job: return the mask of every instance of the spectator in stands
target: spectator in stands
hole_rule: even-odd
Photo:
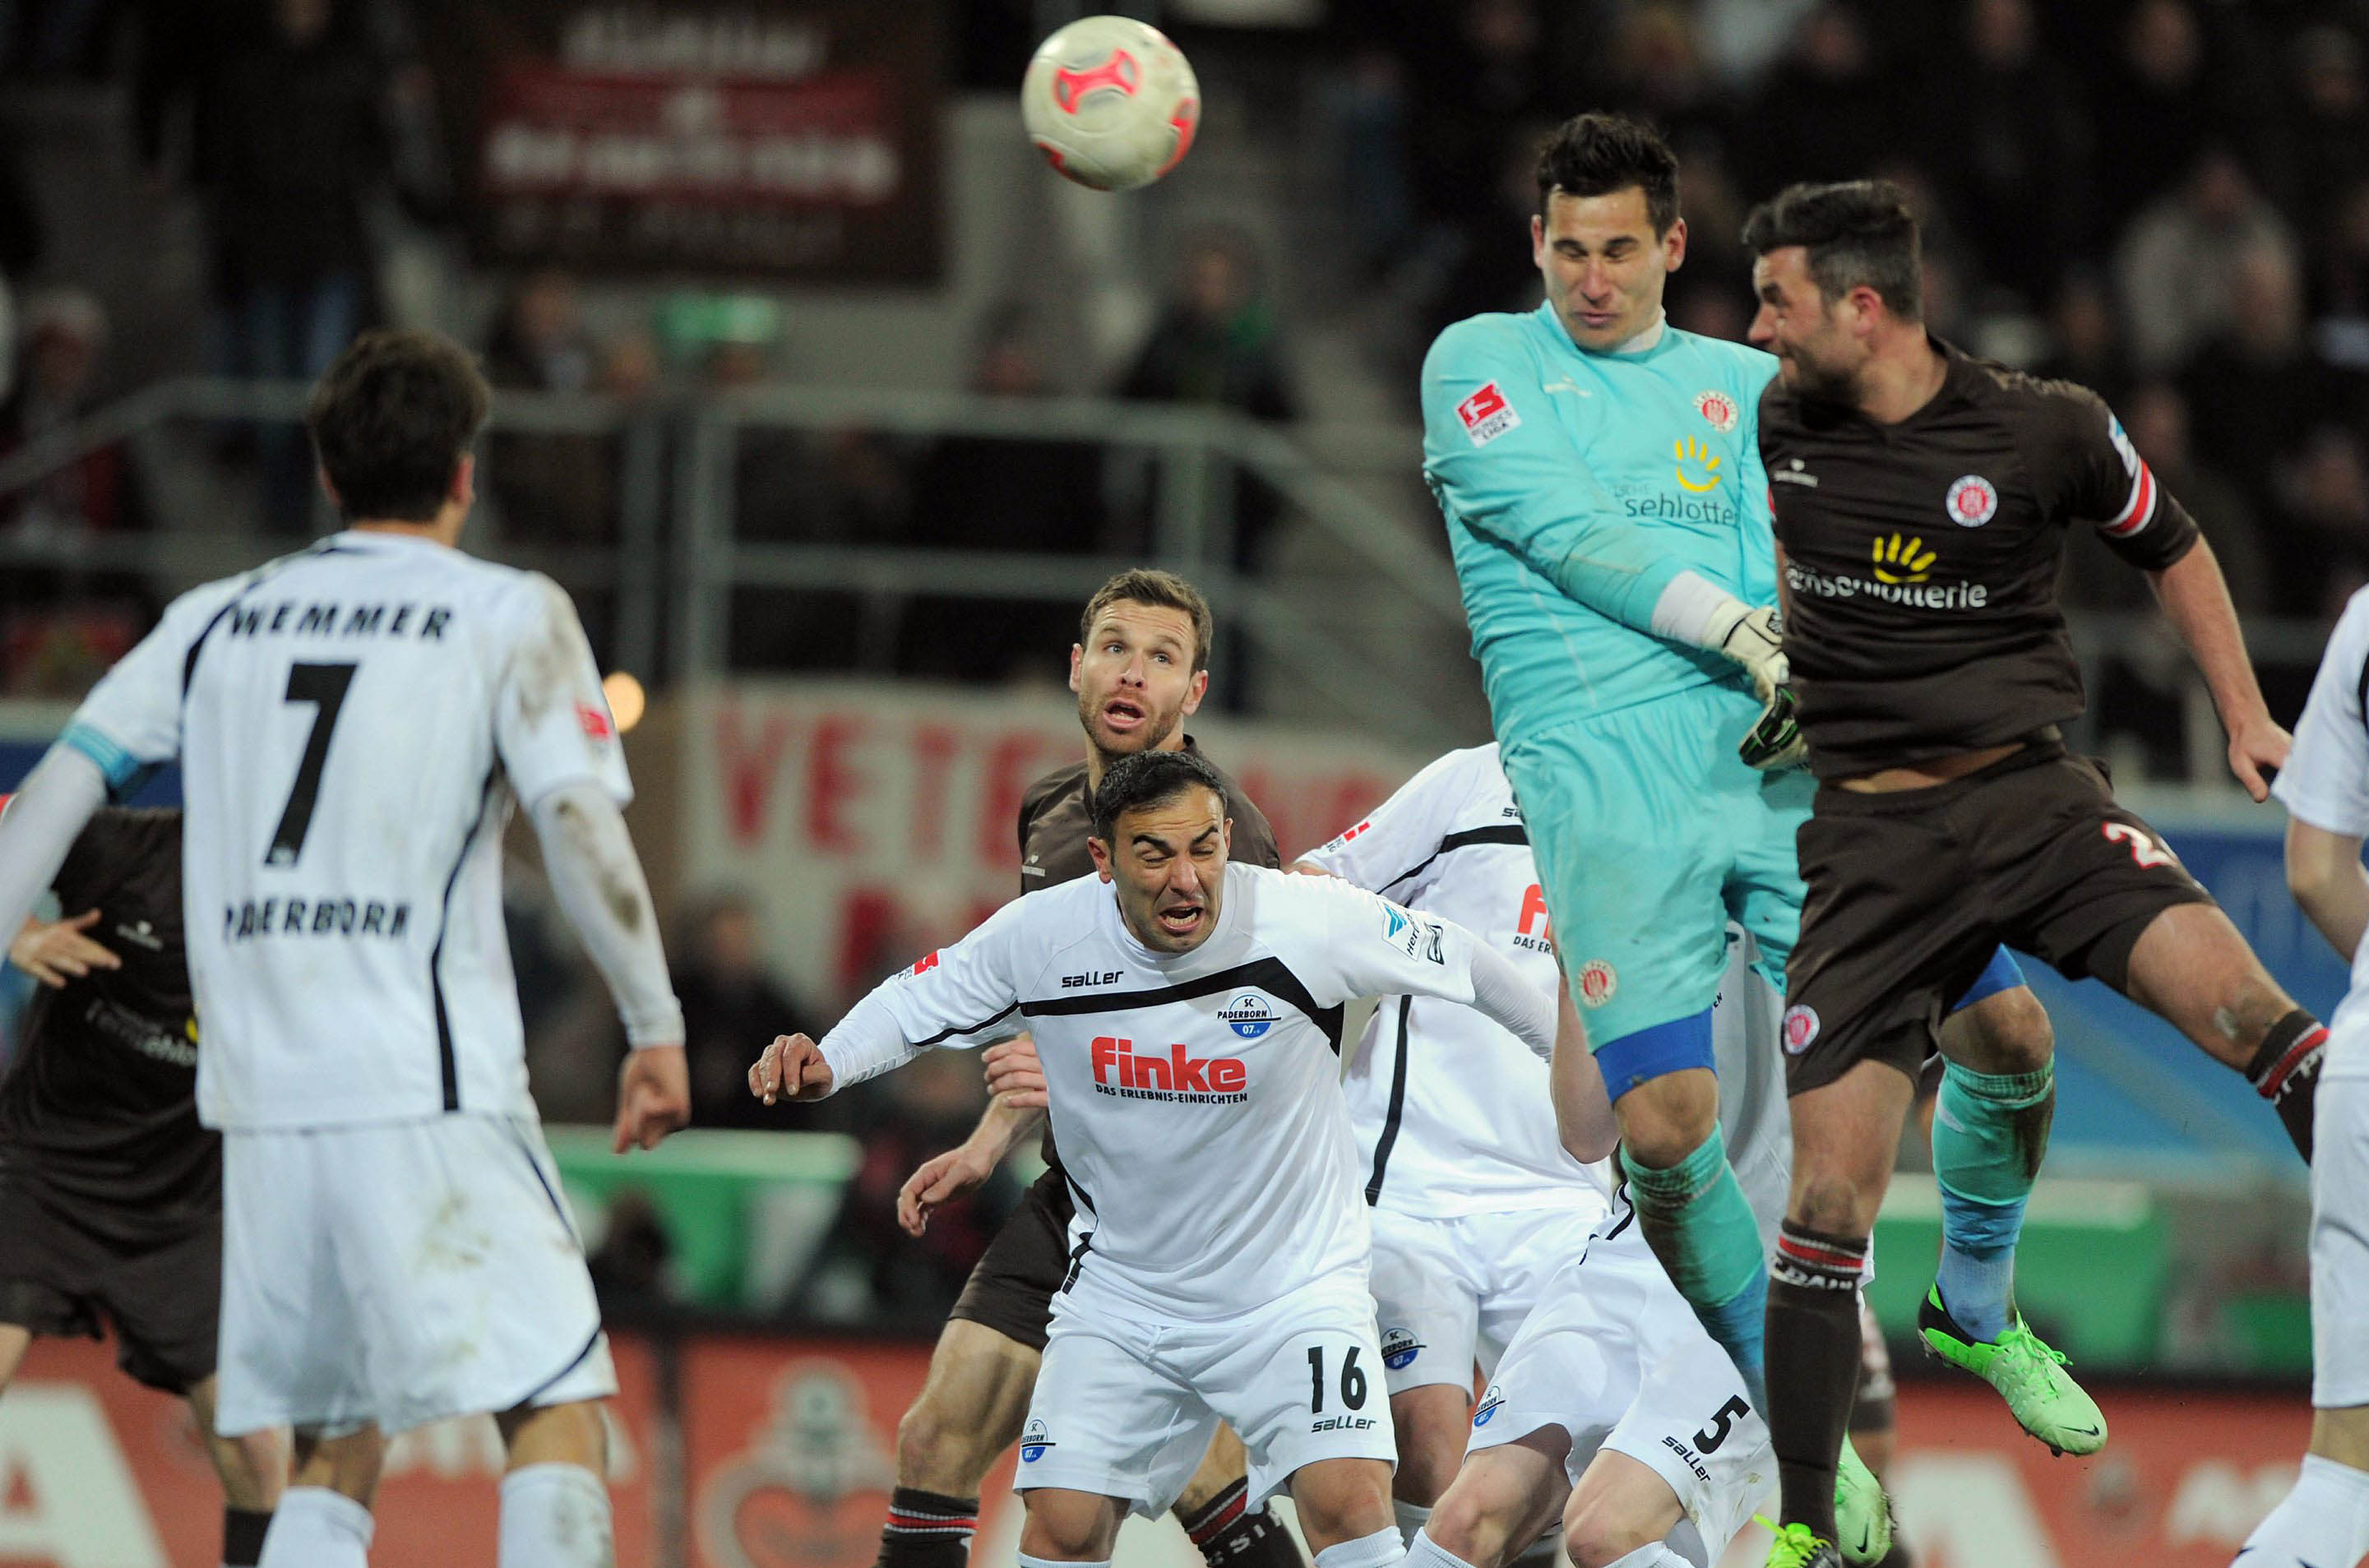
[[[1230,408],[1262,420],[1287,421],[1297,415],[1274,315],[1263,295],[1255,258],[1246,237],[1231,230],[1207,231],[1184,249],[1177,288],[1117,388],[1120,397]],[[1281,515],[1281,501],[1266,485],[1244,472],[1236,482],[1230,566],[1237,571],[1254,571],[1263,559],[1265,543]],[[1230,621],[1218,644],[1221,691],[1230,708],[1247,702],[1251,684],[1241,669],[1247,644],[1237,624]]]
[[[2100,234],[2117,235],[2134,213],[2187,178],[2208,146],[2230,144],[2235,120],[2215,81],[2203,21],[2189,0],[2137,0],[2123,26],[2121,59],[2094,88],[2093,119],[2099,136],[2098,167],[2108,174],[2098,189]],[[2234,49],[2218,62],[2225,75],[2234,62]]]
[[[67,429],[96,406],[109,325],[104,309],[90,294],[76,289],[57,289],[28,297],[20,324],[21,361],[12,395],[0,408],[0,453],[11,452],[43,435]],[[137,470],[125,445],[110,441],[56,469],[29,488],[6,498],[11,530],[50,533],[119,532],[144,530],[150,522]]]
[[[1219,228],[1196,236],[1183,250],[1178,286],[1118,385],[1121,397],[1230,407],[1263,419],[1289,419],[1295,406],[1280,353],[1279,336],[1272,309],[1263,295],[1256,258],[1245,235]]]
[[[373,253],[364,208],[391,168],[382,75],[371,51],[326,0],[273,0],[272,28],[260,48],[235,56],[206,85],[212,101],[197,106],[212,139],[212,163],[196,170],[210,210],[216,293],[224,319],[228,370],[241,376],[310,381],[323,372],[371,314]],[[295,424],[270,423],[260,442],[267,518],[282,532],[301,529],[309,516],[313,493],[311,462]]]
[[[618,452],[615,439],[587,433],[503,433],[488,441],[483,478],[507,537],[539,544],[583,544],[614,540]],[[608,390],[603,350],[585,327],[574,279],[552,268],[529,274],[512,287],[487,343],[485,359],[488,378],[497,389],[586,395]]]
[[[2114,406],[2133,381],[2114,301],[2103,275],[2091,269],[2078,268],[2066,275],[2057,287],[2050,315],[2052,349],[2036,369],[2044,377],[2074,381],[2095,391]]]
[[[142,575],[129,568],[16,568],[0,575],[0,689],[13,695],[75,696],[137,639],[155,609]],[[62,289],[31,295],[25,303],[20,353],[13,391],[0,406],[0,457],[51,434],[64,433],[96,405],[108,332],[107,316],[96,299],[78,290]],[[146,531],[151,521],[139,470],[126,444],[110,441],[55,465],[29,486],[0,498],[0,528],[12,534],[61,542]]]
[[[1520,121],[1507,128],[1492,166],[1494,178],[1473,182],[1494,198],[1485,216],[1458,237],[1446,268],[1422,315],[1415,350],[1416,361],[1436,334],[1456,321],[1484,312],[1530,310],[1540,302],[1539,276],[1526,243],[1520,241],[1537,207],[1534,174],[1539,143],[1553,128],[1544,122]],[[1404,383],[1412,394],[1416,382],[1411,364]]]
[[[2127,338],[2135,369],[2146,375],[2172,370],[2231,324],[2233,279],[2241,256],[2276,250],[2293,266],[2297,251],[2290,230],[2226,143],[2214,143],[2203,150],[2180,184],[2141,212],[2123,240],[2115,262]]]
[[[2063,267],[2086,254],[2089,244],[2091,132],[2076,82],[2059,61],[2042,47],[2030,0],[1965,0],[1963,11],[1964,50],[1941,52],[1920,96],[1920,155],[1968,239],[1982,280],[2008,291],[2023,309],[2043,304]]]
[[[2221,566],[2233,602],[2242,616],[2268,612],[2272,603],[2270,561],[2258,510],[2230,476],[2197,460],[2192,439],[2188,400],[2172,382],[2158,378],[2135,386],[2113,404],[2131,441],[2165,490],[2178,498],[2196,519]],[[2155,607],[2145,576],[2131,571],[2091,530],[2076,529],[2068,536],[2065,592],[2066,603],[2089,610],[2147,612]]]
[[[1473,171],[1494,168],[1507,125],[1520,121],[1560,119],[1569,109],[1558,106],[1569,89],[1551,79],[1543,51],[1545,26],[1539,0],[1454,0],[1437,8],[1412,6],[1403,45],[1411,53],[1408,149],[1418,220],[1451,237],[1466,235],[1494,209],[1494,190]]]
[[[1091,554],[1105,545],[1102,452],[1091,442],[959,435],[941,438],[922,455],[912,475],[907,543],[937,549]],[[946,680],[1001,680],[1017,670],[1043,670],[1049,653],[1074,639],[1076,611],[1070,601],[921,598],[909,601],[900,625],[898,673]],[[1048,352],[1036,317],[1021,306],[1006,305],[990,313],[978,338],[970,379],[973,391],[991,397],[1026,399],[1049,394]]]
[[[931,1052],[904,1070],[856,1088],[849,1125],[863,1145],[859,1164],[842,1196],[841,1209],[808,1277],[854,1271],[867,1288],[858,1316],[868,1327],[931,1332],[944,1320],[977,1262],[1018,1196],[1018,1185],[1006,1169],[968,1199],[933,1213],[922,1237],[908,1237],[898,1225],[895,1199],[905,1180],[922,1162],[963,1142],[986,1102],[978,1057],[967,1051]]]
[[[1686,184],[1691,182],[1700,163],[1726,158],[1732,126],[1725,98],[1705,70],[1696,29],[1683,7],[1664,2],[1641,6],[1620,17],[1612,35],[1599,107],[1624,112],[1654,125],[1681,157]]]
[[[2323,424],[2311,432],[2299,450],[2278,472],[2276,485],[2283,532],[2277,554],[2279,612],[2333,622],[2353,591],[2369,580],[2369,467],[2357,429],[2344,425]]]
[[[2359,371],[2369,371],[2369,177],[2364,177],[2328,199],[2330,218],[2324,241],[2313,256],[2312,307],[2316,319],[2315,334],[2323,352],[2333,361]]]
[[[2299,279],[2291,252],[2279,246],[2257,245],[2238,251],[2228,269],[2228,324],[2188,363],[2180,382],[2194,415],[2198,453],[2233,476],[2260,505],[2271,500],[2272,470],[2317,425],[2357,419],[2364,408],[2363,379],[2320,358],[2305,332]]]
[[[1744,122],[1750,129],[1738,150],[1748,161],[1745,173],[1747,195],[1757,200],[1793,181],[1849,179],[1870,176],[1872,165],[1902,143],[1893,86],[1880,68],[1860,17],[1839,0],[1827,0],[1806,14],[1795,31],[1788,53],[1772,73]]]
[[[2369,174],[2369,80],[2364,80],[2361,42],[2353,33],[2330,23],[2305,29],[2292,43],[2293,72],[2288,134],[2272,166],[2281,204],[2313,251],[2322,250],[2341,217],[2341,203],[2330,198],[2352,189]]]
[[[685,1019],[685,1041],[694,1126],[778,1127],[784,1124],[778,1109],[766,1107],[748,1094],[747,1077],[750,1042],[767,1040],[795,1021],[800,1028],[821,1017],[786,991],[762,957],[760,913],[754,901],[744,894],[716,893],[695,904],[684,919],[672,982]]]

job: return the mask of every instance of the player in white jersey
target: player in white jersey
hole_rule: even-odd
[[[557,896],[619,1001],[633,1050],[622,1075],[616,1144],[653,1145],[688,1114],[681,1026],[643,876],[619,811],[631,791],[591,657],[568,599],[548,579],[472,559],[454,548],[474,496],[473,442],[489,394],[463,349],[429,333],[371,333],[357,340],[316,388],[309,419],[326,487],[349,526],[305,551],[186,593],[93,692],[0,821],[0,929],[15,929],[90,811],[177,757],[183,766],[186,939],[196,1009],[207,1034],[196,1086],[201,1120],[224,1133],[224,1230],[217,1428],[227,1436],[280,1425],[297,1428],[297,1470],[263,1544],[263,1568],[353,1568],[365,1561],[382,1435],[451,1415],[494,1413],[509,1449],[499,1528],[504,1568],[590,1568],[612,1560],[600,1401],[616,1390],[597,1303],[527,1089],[520,1017],[502,921],[499,841],[516,804],[531,812]]]
[[[2369,878],[2363,870],[2363,842],[2369,830],[2369,593],[2354,593],[2329,640],[2287,759],[2272,789],[2291,814],[2284,850],[2289,887],[2305,913],[2351,966],[2352,982],[2329,1027],[2313,1124],[2311,1266],[2315,1417],[2308,1450],[2295,1487],[2249,1538],[2238,1556],[2247,1568],[2348,1568],[2369,1554]]]
[[[1392,1434],[1368,1283],[1368,1228],[1336,1071],[1343,1002],[1359,996],[1405,992],[1476,1006],[1543,1056],[1555,1045],[1557,1003],[1461,926],[1410,912],[1340,882],[1230,864],[1219,777],[1194,753],[1151,751],[1117,760],[1095,791],[1092,853],[1100,875],[1028,895],[867,996],[821,1043],[785,1036],[750,1070],[754,1093],[812,1097],[903,1063],[929,1045],[984,1043],[1028,1028],[1043,1065],[1051,1118],[1075,1196],[1070,1272],[1060,1293],[1020,1454],[1027,1512],[1021,1562],[1106,1562],[1124,1512],[1160,1513],[1194,1471],[1221,1418],[1247,1448],[1252,1506],[1288,1484],[1319,1568],[1387,1568],[1403,1551],[1388,1504]]]
[[[1577,1568],[1602,1568],[1670,1539],[1715,1557],[1775,1476],[1765,1429],[1732,1362],[1706,1334],[1596,1173],[1579,1162],[1606,1153],[1616,1132],[1599,1074],[1556,1082],[1528,1051],[1471,1011],[1402,996],[1384,1000],[1344,1079],[1375,1230],[1373,1281],[1401,1450],[1395,1507],[1417,1561],[1495,1564],[1563,1509],[1563,1542]],[[1360,823],[1298,863],[1467,926],[1537,983],[1564,992],[1527,830],[1493,744],[1437,758]],[[1782,1212],[1790,1164],[1775,991],[1753,970],[1749,936],[1732,926],[1730,961],[1711,1018],[1730,1156],[1768,1242]],[[1879,1488],[1864,1480],[1846,1497],[1845,1511],[1883,1537]],[[1492,1386],[1477,1412],[1470,1396],[1475,1362]],[[1454,1497],[1427,1535],[1417,1536],[1443,1493]],[[1460,1480],[1468,1443],[1478,1460]]]

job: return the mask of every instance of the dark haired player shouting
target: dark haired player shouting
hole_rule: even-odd
[[[2228,733],[2230,768],[2258,801],[2290,742],[2265,710],[2214,554],[2093,393],[1976,361],[1927,336],[1921,318],[1917,230],[1896,189],[1878,181],[1791,188],[1753,213],[1746,227],[1759,305],[1750,337],[1780,358],[1758,424],[1788,603],[1784,640],[1818,794],[1797,843],[1808,894],[1788,973],[1787,1043],[1795,1146],[1791,1200],[1772,1267],[1767,1331],[1770,1425],[1782,1475],[1784,1525],[1768,1562],[1788,1568],[1835,1562],[1832,1485],[1860,1354],[1854,1291],[1899,1132],[1945,1004],[1979,973],[2001,941],[2041,956],[2070,977],[2094,975],[2166,1018],[2217,1059],[2247,1074],[2308,1159],[2312,1104],[2326,1031],[2278,987],[2216,906],[2148,826],[2117,804],[2100,769],[2066,752],[2055,727],[2079,714],[2084,699],[2054,595],[2066,526],[2087,521],[2149,580],[2203,673]],[[1942,1188],[1966,1221],[2017,1219],[2046,1143],[2050,1061],[1951,1059],[1940,1107],[1958,1143]],[[2003,1253],[2000,1276],[1964,1300],[1937,1288],[1920,1313],[1921,1336],[1944,1360],[1990,1377],[2017,1410],[2055,1397],[2055,1377],[2013,1311]]]

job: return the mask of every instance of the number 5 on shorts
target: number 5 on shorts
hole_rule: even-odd
[[[1341,1401],[1348,1411],[1360,1411],[1368,1394],[1366,1373],[1357,1364],[1358,1347],[1353,1345],[1346,1352],[1340,1368],[1339,1389]],[[1324,1407],[1326,1382],[1323,1365],[1324,1352],[1322,1346],[1311,1346],[1308,1352],[1311,1380],[1311,1413],[1322,1413]]]

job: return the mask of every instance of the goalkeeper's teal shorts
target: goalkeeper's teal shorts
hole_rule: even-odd
[[[1748,692],[1722,683],[1697,686],[1658,700],[1504,740],[1501,758],[1524,816],[1569,987],[1600,1061],[1622,1063],[1628,1082],[1608,1084],[1616,1099],[1636,1083],[1685,1066],[1711,1066],[1708,1019],[1726,961],[1726,926],[1731,918],[1757,938],[1763,974],[1782,991],[1785,962],[1796,941],[1803,892],[1795,853],[1795,830],[1809,817],[1815,781],[1802,769],[1764,774],[1739,761],[1736,745],[1759,716],[1760,705]]]

